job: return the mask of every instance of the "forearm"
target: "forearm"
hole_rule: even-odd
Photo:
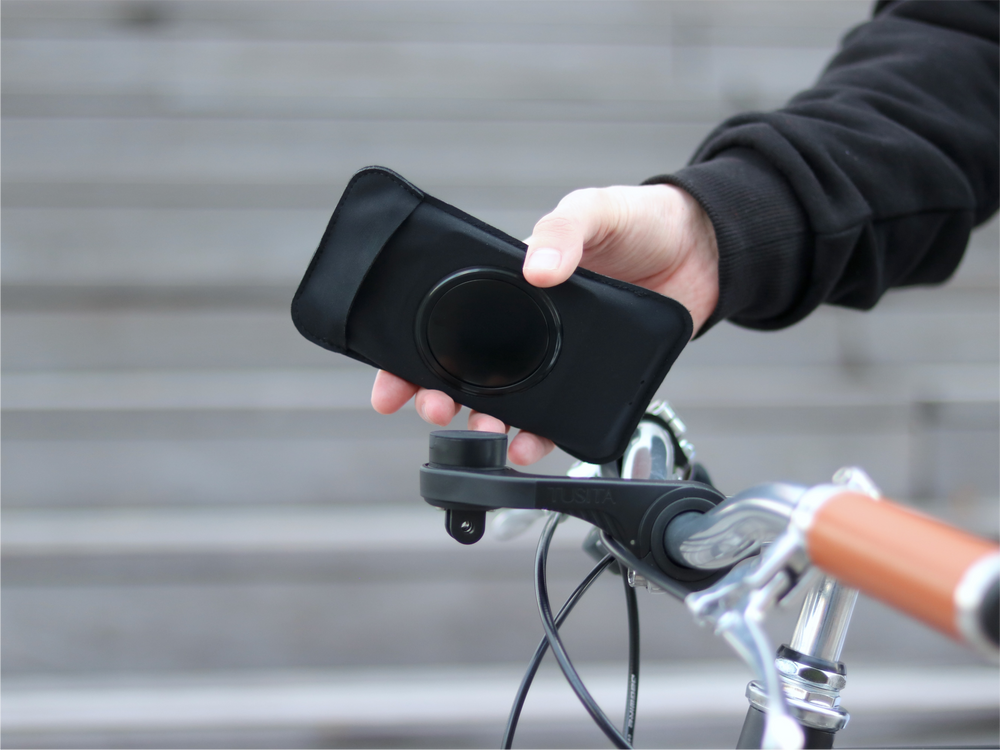
[[[969,3],[920,4],[902,3],[882,9],[878,17],[847,35],[842,49],[814,87],[794,98],[785,109],[771,113],[741,115],[726,122],[710,135],[686,169],[650,181],[677,184],[695,196],[712,219],[719,246],[720,300],[706,328],[724,317],[750,327],[769,329],[791,325],[825,302],[869,309],[889,287],[943,281],[955,270],[972,228],[995,212],[999,197],[997,6]]]

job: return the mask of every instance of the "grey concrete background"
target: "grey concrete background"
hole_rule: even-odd
[[[287,304],[352,171],[371,162],[393,167],[423,188],[518,237],[577,186],[628,184],[680,167],[714,123],[738,111],[775,107],[814,79],[845,30],[867,17],[867,2],[236,2],[4,0],[2,13],[3,721],[6,746],[484,746],[498,741],[502,718],[445,711],[422,724],[304,715],[261,723],[250,707],[215,723],[232,680],[274,685],[274,705],[288,674],[336,686],[352,675],[383,696],[405,668],[426,676],[448,667],[470,691],[502,684],[525,662],[540,634],[530,583],[531,541],[459,548],[415,492],[428,430],[411,410],[381,418],[367,408],[371,371],[302,341],[289,322]],[[684,417],[700,456],[725,492],[770,479],[820,483],[842,464],[862,465],[889,494],[980,533],[997,536],[999,342],[997,220],[977,231],[956,277],[941,288],[890,293],[871,313],[825,308],[790,330],[763,334],[723,324],[687,349],[660,390]],[[873,602],[861,600],[844,660],[901,685],[922,669],[932,702],[862,700],[864,679],[842,744],[997,742],[997,698],[945,700],[949,685],[968,684],[976,658]],[[645,595],[643,650],[655,671],[728,664],[740,685],[746,677],[722,644],[694,625],[679,603]],[[584,664],[624,659],[620,583],[602,581],[567,628],[568,645]],[[710,713],[639,713],[639,744],[712,747],[735,742],[742,708]],[[540,708],[521,739],[529,745],[603,746],[583,719]],[[556,592],[568,592],[587,567],[577,530],[568,530],[552,563]],[[142,695],[155,703],[207,695],[202,708],[137,722]],[[109,686],[125,686],[81,719],[72,713]],[[775,640],[787,639],[792,615],[782,612],[771,626]],[[557,453],[541,469],[558,474],[570,461]]]

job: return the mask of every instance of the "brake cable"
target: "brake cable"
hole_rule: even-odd
[[[539,541],[535,559],[535,583],[536,599],[544,630],[553,654],[563,673],[577,697],[598,726],[617,748],[630,748],[631,744],[619,731],[603,712],[587,689],[568,656],[552,615],[548,593],[546,571],[548,554],[552,538],[561,515],[553,513],[548,520]],[[634,725],[634,706],[626,707],[626,732],[628,727],[630,717]],[[638,675],[630,675],[630,686],[634,676],[636,687]]]
[[[512,747],[513,737],[527,694],[542,660],[548,649],[548,636],[543,636],[530,662],[516,694],[503,736],[502,749],[508,750]],[[605,569],[615,561],[611,555],[606,555],[590,572],[569,597],[556,616],[555,620],[556,628],[560,627],[582,596]]]

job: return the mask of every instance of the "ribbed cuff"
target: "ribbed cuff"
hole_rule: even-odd
[[[719,248],[719,300],[715,310],[699,332],[699,336],[723,318],[746,327],[769,330],[787,326],[796,320],[796,302],[804,292],[811,269],[811,234],[806,217],[788,181],[758,153],[749,149],[732,149],[720,153],[708,161],[686,167],[671,175],[660,175],[646,180],[644,184],[672,184],[690,193],[706,212],[713,224]]]

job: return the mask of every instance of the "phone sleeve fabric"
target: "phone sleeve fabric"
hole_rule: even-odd
[[[587,462],[602,463],[621,456],[646,406],[692,334],[691,316],[680,303],[651,291],[580,269],[565,283],[543,291],[526,284],[521,273],[526,245],[498,230],[425,193],[386,168],[368,168],[357,173],[347,187],[292,303],[292,318],[300,333],[319,346],[386,370],[420,386],[444,391],[459,403],[494,416],[511,425],[550,438],[570,454]],[[427,308],[451,289],[464,283],[478,283],[484,292],[510,287],[513,297],[523,294],[540,312],[527,337],[545,342],[535,372],[519,381],[491,387],[488,380],[473,384],[451,374],[451,363],[433,345],[450,338],[426,334],[429,326],[440,323]],[[504,334],[491,309],[473,306],[467,316],[453,310],[450,324],[473,344],[481,324],[485,339]]]

